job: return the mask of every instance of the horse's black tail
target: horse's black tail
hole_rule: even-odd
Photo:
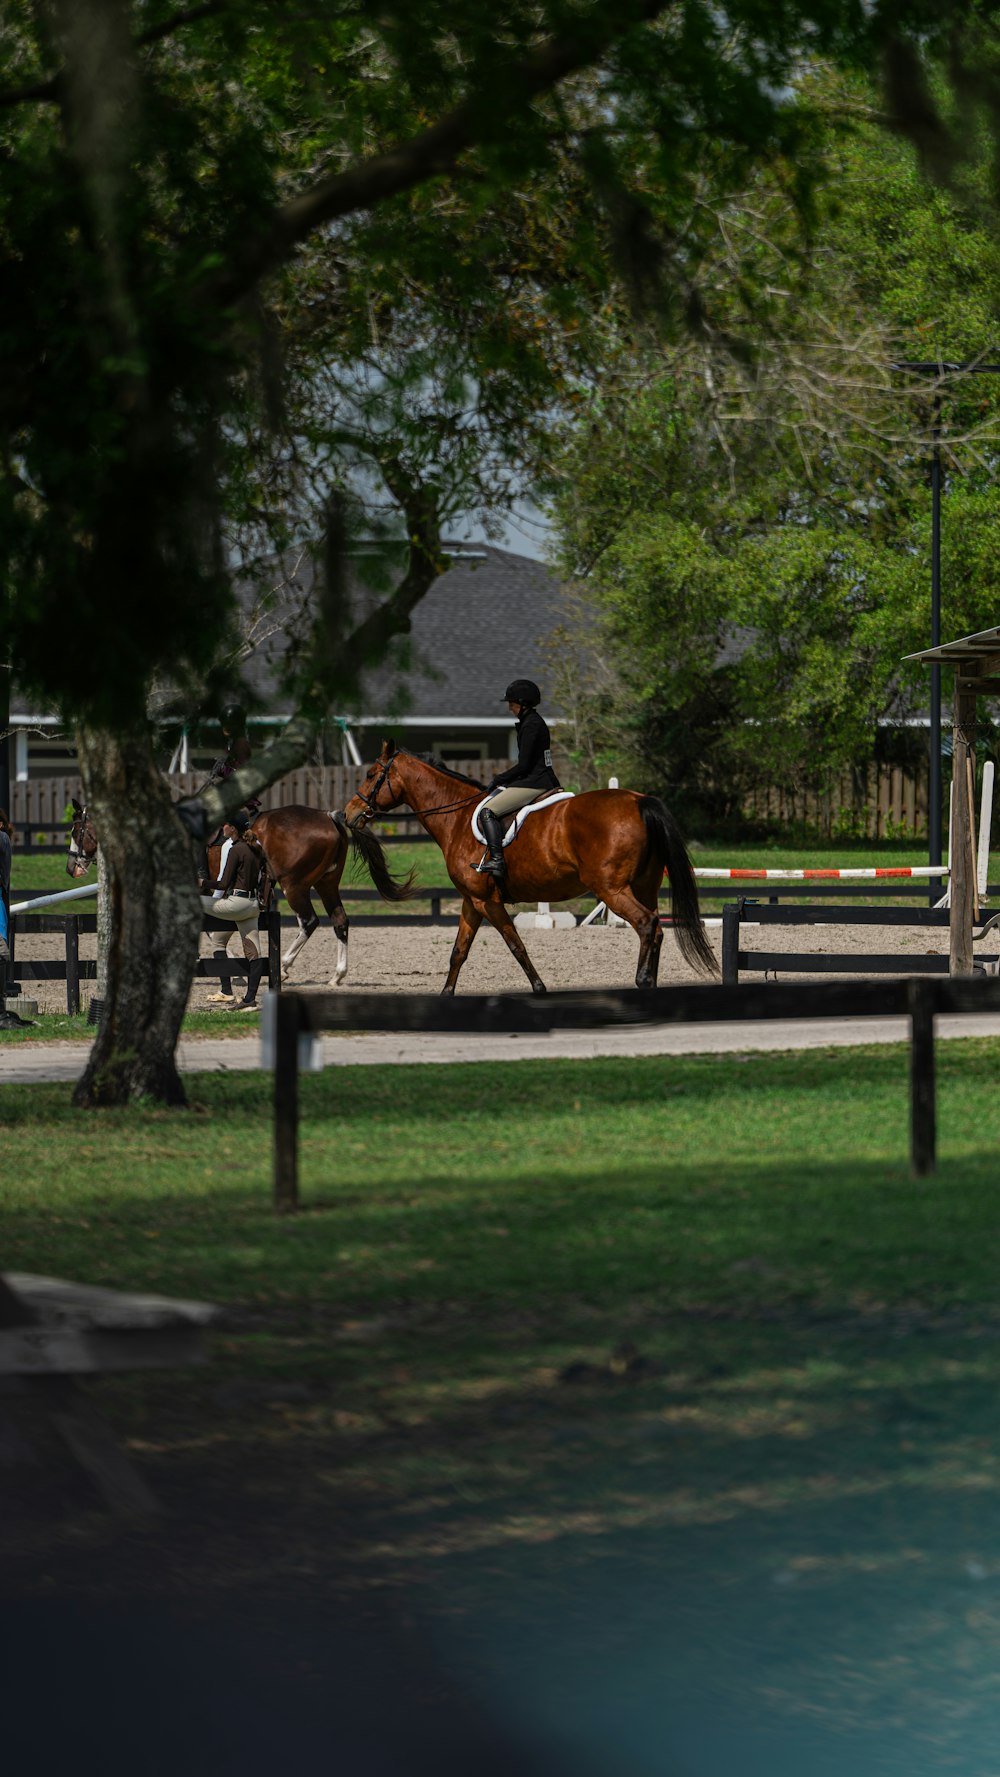
[[[653,856],[668,874],[674,924],[682,954],[692,966],[708,973],[717,973],[717,964],[700,914],[697,885],[690,859],[675,820],[661,798],[646,794],[638,800]]]
[[[396,880],[390,873],[382,846],[375,836],[364,827],[351,827],[340,810],[331,811],[331,818],[344,838],[352,846],[355,860],[363,864],[382,898],[393,903],[412,898],[415,891],[413,870],[401,881]]]

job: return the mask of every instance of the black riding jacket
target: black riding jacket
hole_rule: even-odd
[[[261,855],[242,839],[233,841],[222,877],[216,882],[207,884],[208,890],[220,889],[223,897],[239,892],[255,894],[258,890],[261,867]]]
[[[518,757],[516,763],[505,771],[497,774],[494,781],[497,787],[520,787],[557,790],[561,787],[552,766],[550,733],[547,724],[535,708],[529,708],[518,720],[515,725],[518,741]]]

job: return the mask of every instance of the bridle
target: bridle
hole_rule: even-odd
[[[76,875],[76,869],[81,865],[85,873],[90,869],[97,851],[96,835],[89,817],[87,809],[85,805],[79,814],[75,816],[70,827],[70,839],[67,862],[67,872],[72,875]],[[94,841],[93,849],[88,857],[84,844],[85,837],[88,832]]]
[[[380,812],[377,803],[377,797],[383,785],[388,784],[391,797],[392,789],[390,775],[393,759],[391,758],[382,762],[381,771],[369,794],[365,794],[363,786],[356,791],[357,798],[365,804],[367,814],[356,818],[350,825],[362,828]]]
[[[377,798],[383,784],[388,784],[390,796],[394,795],[389,774],[397,756],[393,754],[388,760],[382,761],[380,774],[367,795],[362,787],[355,792],[357,798],[363,802],[367,810],[366,814],[358,817],[351,823],[352,827],[364,827],[379,813],[389,812],[389,809],[380,809],[377,803]],[[461,806],[472,798],[462,797],[453,801],[420,809],[411,808],[412,815],[418,818],[423,815],[439,812],[446,812]],[[401,795],[395,799],[397,803],[404,799]]]

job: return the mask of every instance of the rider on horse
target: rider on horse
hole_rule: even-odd
[[[551,739],[548,727],[537,708],[542,694],[533,680],[515,678],[507,687],[503,697],[516,720],[518,758],[514,765],[495,776],[488,788],[489,801],[480,809],[479,820],[490,854],[478,868],[502,882],[505,875],[502,816],[517,810],[536,799],[540,792],[559,789],[560,785],[552,766]]]

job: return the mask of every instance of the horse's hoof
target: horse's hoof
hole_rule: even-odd
[[[545,985],[540,979],[532,983],[532,992],[536,995],[544,995],[548,992]]]

